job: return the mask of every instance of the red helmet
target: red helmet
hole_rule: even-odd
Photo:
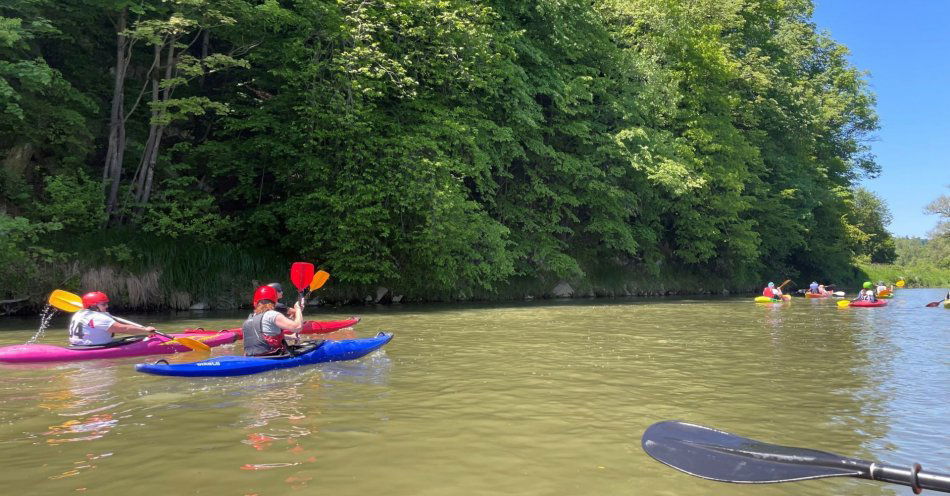
[[[275,303],[278,301],[277,291],[273,287],[265,285],[257,288],[254,293],[253,300],[253,304],[256,306],[260,300],[268,300]]]
[[[108,297],[105,293],[97,291],[89,292],[82,296],[83,307],[87,309],[94,306],[102,303],[106,303],[110,301]]]

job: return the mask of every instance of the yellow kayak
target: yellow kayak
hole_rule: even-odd
[[[782,295],[782,299],[774,299],[764,296],[759,296],[754,298],[755,303],[780,303],[790,301],[791,298],[790,295]]]

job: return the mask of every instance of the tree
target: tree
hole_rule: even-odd
[[[893,218],[884,200],[865,188],[858,187],[853,191],[853,206],[850,213],[851,223],[857,230],[854,236],[854,250],[857,255],[867,257],[871,263],[893,263],[896,259],[896,250],[893,238],[886,228]]]
[[[946,195],[942,195],[930,203],[924,208],[924,212],[928,214],[934,214],[939,216],[938,223],[932,234],[933,238],[941,237],[950,238],[950,196]]]

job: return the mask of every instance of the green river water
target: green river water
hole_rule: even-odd
[[[646,299],[547,301],[505,305],[410,305],[348,309],[311,309],[308,318],[333,321],[359,311],[363,322],[336,335],[368,337],[383,329],[396,333],[390,345],[362,359],[234,378],[182,379],[138,374],[131,365],[159,357],[38,365],[0,365],[0,486],[5,494],[44,495],[84,494],[345,495],[746,495],[911,494],[910,488],[848,478],[767,485],[729,485],[691,477],[653,461],[640,447],[640,435],[654,421],[684,419],[771,443],[810,448],[903,466],[919,461],[926,471],[950,473],[950,310],[923,306],[942,297],[946,290],[901,290],[886,308],[837,308],[833,301],[797,299],[788,305],[752,304],[752,296],[706,299]],[[187,327],[222,328],[239,326],[242,314],[127,315],[170,332]],[[39,319],[0,319],[0,345],[25,343],[36,331]],[[59,315],[40,342],[64,344],[66,316]],[[239,344],[214,349],[213,354],[240,354]],[[205,357],[192,353],[173,356],[172,361],[192,361]]]

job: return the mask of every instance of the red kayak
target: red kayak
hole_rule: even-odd
[[[336,321],[304,321],[300,334],[323,334],[332,332],[355,325],[361,321],[360,317],[352,317],[348,319]],[[200,329],[187,329],[182,332],[193,334],[216,334],[220,332],[228,331],[237,334],[238,339],[243,339],[243,334],[241,328],[222,330],[207,330],[199,328]],[[292,331],[284,330],[284,334],[292,334]]]
[[[887,300],[878,300],[873,302],[865,300],[859,300],[857,301],[852,301],[848,306],[855,307],[882,307],[887,305]]]

